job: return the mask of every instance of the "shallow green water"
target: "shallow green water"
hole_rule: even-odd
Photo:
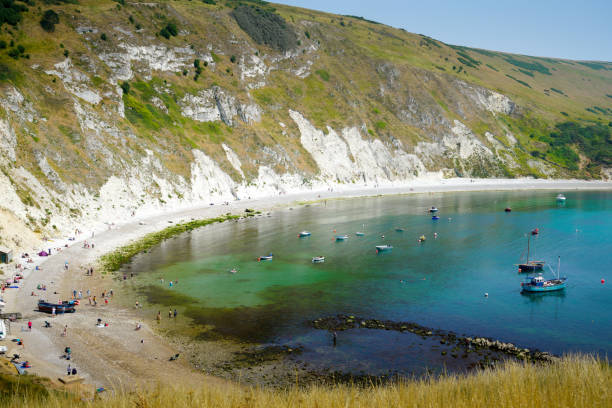
[[[278,211],[269,216],[212,226],[167,241],[147,254],[137,256],[127,268],[136,275],[132,283],[157,302],[177,306],[198,323],[215,325],[217,334],[264,343],[301,344],[306,348],[301,358],[315,366],[378,373],[391,369],[410,373],[426,366],[439,366],[449,364],[425,341],[401,333],[359,330],[340,333],[338,347],[330,347],[330,334],[310,328],[307,323],[314,318],[342,313],[374,318],[410,321],[463,334],[491,337],[523,346],[559,353],[574,351],[612,353],[612,192],[566,192],[567,204],[558,205],[553,192],[485,192],[436,194],[332,201],[314,206]],[[529,296],[520,294],[521,276],[514,265],[525,250],[528,232],[537,226],[541,233],[531,241],[537,257],[556,266],[557,255],[562,255],[561,274],[570,278],[565,292]],[[440,221],[433,221],[425,211],[431,204],[440,208]],[[393,244],[393,252],[376,255],[375,244]],[[350,235],[346,242],[335,242],[333,230]],[[273,262],[256,262],[257,256],[274,253]],[[326,255],[325,264],[311,264],[312,256]],[[302,229],[313,233],[308,239],[296,237]],[[416,239],[424,233],[428,240],[421,246]],[[365,231],[365,237],[355,237],[355,231]],[[514,209],[510,214],[502,211],[507,205]],[[168,280],[180,281],[169,289]],[[235,266],[237,274],[227,273]]]

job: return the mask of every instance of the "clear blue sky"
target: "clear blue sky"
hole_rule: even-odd
[[[340,14],[356,15],[415,33],[424,34],[447,43],[536,56],[576,59],[612,61],[612,0],[518,0],[508,1],[486,0],[417,0],[273,0],[275,2]]]

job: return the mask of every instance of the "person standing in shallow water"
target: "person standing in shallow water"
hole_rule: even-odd
[[[161,311],[158,311],[158,313],[156,319],[158,322],[158,323],[161,322]]]
[[[335,347],[337,344],[337,335],[336,331],[333,331],[332,335],[333,337],[333,346]]]

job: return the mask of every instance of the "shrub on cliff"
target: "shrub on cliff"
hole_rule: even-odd
[[[29,9],[24,5],[19,3],[15,3],[14,0],[2,0],[0,3],[0,27],[5,23],[15,26],[20,22],[22,18],[21,13],[26,11]]]
[[[169,23],[158,33],[167,39],[168,39],[172,36],[174,36],[178,35],[178,29],[175,23]]]
[[[269,10],[254,6],[240,5],[232,11],[232,15],[242,30],[244,30],[253,40],[259,44],[264,44],[281,51],[286,51],[297,47],[297,36],[281,16]]]
[[[54,32],[55,28],[55,25],[59,23],[59,17],[57,13],[52,10],[47,10],[43,15],[42,20],[41,18],[40,24],[43,29],[48,32]]]

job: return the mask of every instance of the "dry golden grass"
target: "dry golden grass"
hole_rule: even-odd
[[[262,408],[283,407],[449,407],[461,408],[484,407],[490,408],[521,407],[586,407],[591,408],[612,406],[612,370],[608,363],[589,356],[568,356],[553,364],[543,366],[517,363],[511,363],[495,370],[485,371],[467,376],[451,376],[440,378],[408,381],[393,385],[361,387],[343,385],[333,386],[318,386],[277,390],[243,387],[239,385],[228,385],[204,386],[196,391],[179,386],[158,386],[151,390],[132,393],[119,393],[106,392],[94,401],[85,402],[69,395],[59,394],[44,396],[39,393],[28,393],[1,399],[0,406],[37,408],[96,407],[112,408],[135,407],[145,408],[180,407],[258,407]]]

